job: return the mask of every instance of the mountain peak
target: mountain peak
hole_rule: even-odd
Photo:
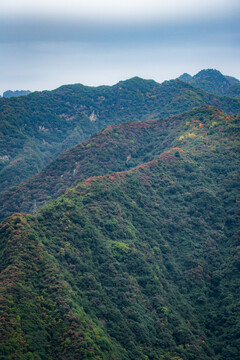
[[[119,82],[115,85],[113,86],[118,87],[147,87],[152,87],[160,84],[157,83],[157,82],[151,79],[144,79],[140,77],[136,76],[129,79],[124,80]]]
[[[240,85],[240,81],[235,78],[228,76],[223,75],[219,70],[215,69],[203,69],[196,74],[192,77],[188,74],[185,73],[178,78],[183,81],[190,84],[195,87],[199,88],[209,93],[220,96],[228,96],[229,91],[227,90],[233,86],[233,85],[238,86]],[[238,97],[239,91],[238,89],[233,89],[230,93],[232,97]]]
[[[192,77],[195,79],[212,80],[217,80],[215,79],[221,80],[227,82],[228,82],[225,77],[219,70],[215,69],[204,69],[200,71],[195,75]]]
[[[191,75],[187,73],[183,73],[182,75],[178,77],[178,79],[186,82],[190,81],[192,78],[192,76]]]

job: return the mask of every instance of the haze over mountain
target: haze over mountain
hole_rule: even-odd
[[[4,98],[0,99],[0,125],[1,139],[0,148],[1,152],[0,159],[0,192],[33,176],[64,150],[88,138],[92,134],[112,124],[119,124],[125,121],[147,120],[162,117],[164,118],[202,105],[214,105],[229,114],[240,114],[240,100],[214,96],[181,81],[177,80],[168,81],[160,84],[152,80],[146,80],[136,77],[111,86],[89,87],[80,84],[63,86],[53,91],[36,92],[23,97],[8,99]]]
[[[0,81],[0,94],[6,89],[31,89],[35,90],[54,89],[60,85],[77,82],[92,86],[104,85],[112,85],[121,79],[131,78],[137,75],[143,78],[152,78],[160,82],[176,77],[186,71],[193,74],[204,68],[218,68],[222,73],[233,75],[240,79],[239,64],[240,53],[239,42],[239,22],[240,4],[239,0],[170,0],[166,1],[152,0],[116,0],[112,3],[108,0],[68,1],[58,0],[39,0],[32,2],[28,0],[1,0],[0,5],[0,38],[2,71]]]

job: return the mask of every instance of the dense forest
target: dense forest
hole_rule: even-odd
[[[190,74],[185,73],[179,77],[179,79],[196,87],[215,95],[231,97],[240,98],[240,81],[233,77],[229,76],[225,76],[217,70],[211,69],[202,70],[198,73],[192,77]]]
[[[160,119],[134,123],[126,122],[117,126],[110,126],[106,129],[94,135],[88,140],[62,153],[56,160],[52,162],[34,177],[29,180],[7,190],[0,197],[0,202],[3,206],[0,210],[0,219],[10,215],[14,212],[32,212],[47,201],[60,195],[69,187],[74,185],[79,179],[83,179],[88,177],[102,175],[115,171],[123,171],[154,159],[156,155],[160,155],[161,153],[174,147],[187,146],[191,137],[197,136],[197,140],[198,144],[208,144],[209,135],[205,135],[207,131],[212,133],[212,123],[220,125],[224,123],[225,119],[234,119],[234,116],[228,116],[220,110],[214,107],[209,106],[205,106],[165,119]],[[219,134],[217,132],[210,137],[218,139]],[[195,123],[201,126],[195,125],[192,119],[194,119]]]
[[[240,199],[239,184],[240,119],[239,100],[211,95],[179,79],[161,84],[136,78],[118,84],[116,99],[120,110],[92,102],[88,114],[93,120],[88,123],[95,124],[99,119],[99,132],[94,134],[93,127],[83,137],[84,141],[69,149],[61,144],[63,152],[56,158],[58,151],[41,171],[33,177],[4,191],[1,196],[0,253],[0,360],[7,360],[207,360],[238,360],[240,351],[240,284],[239,203]],[[70,103],[67,115],[75,101],[80,106],[79,94],[73,89],[78,86],[90,99],[94,91],[99,97],[100,89],[105,98],[112,87],[90,88],[76,85],[66,86],[49,93],[33,93],[25,97],[8,99],[5,116],[9,119],[5,127],[6,131],[12,120],[12,135],[19,124],[21,111],[27,116],[20,121],[31,124],[20,135],[34,139],[36,145],[38,140],[33,130],[39,126],[44,110],[62,106],[59,97]],[[36,124],[30,119],[31,110],[23,108],[34,99],[36,108],[42,104],[42,114]],[[69,136],[74,121],[62,117],[62,131],[57,132],[58,139]],[[142,97],[139,91],[139,85],[148,87]],[[50,109],[45,118],[51,122]],[[49,146],[58,143],[49,139]],[[15,153],[10,140],[9,148]],[[124,88],[124,96],[118,95]]]
[[[155,119],[160,117],[164,118],[203,105],[212,105],[220,108],[228,114],[240,114],[240,99],[221,97],[209,94],[202,90],[180,80],[171,80],[160,84],[152,80],[146,80],[136,77],[129,80],[121,81],[113,86],[90,87],[79,84],[63,86],[53,91],[34,92],[27,96],[0,99],[0,192],[27,179],[32,177],[58,156],[63,151],[87,139],[93,134],[111,125],[119,124],[125,121],[134,121]]]

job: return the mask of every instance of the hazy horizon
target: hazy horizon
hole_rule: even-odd
[[[59,87],[66,85],[70,85],[81,84],[85,86],[95,87],[102,86],[112,86],[116,84],[121,81],[124,81],[130,79],[134,77],[138,77],[142,78],[146,80],[153,80],[159,83],[166,81],[172,80],[177,78],[184,73],[187,73],[192,76],[196,74],[190,74],[189,72],[185,71],[180,74],[179,74],[174,77],[172,77],[165,79],[159,81],[153,78],[144,78],[137,75],[137,74],[127,78],[123,78],[116,80],[118,81],[107,83],[99,83],[101,82],[94,84],[78,82],[64,83],[52,88],[30,89],[26,88],[6,89],[1,92],[3,93],[0,92],[1,97],[5,91],[29,91],[33,92],[38,91],[51,91],[56,89]],[[227,73],[222,74],[224,75],[231,76],[236,78],[240,80],[237,76]],[[200,69],[199,71],[203,70],[207,70],[205,69]],[[219,72],[219,69],[215,69],[213,70],[218,70]]]
[[[240,56],[240,3],[236,0],[194,0],[170,0],[166,3],[158,0],[124,0],[110,3],[106,0],[99,1],[93,0],[79,2],[75,0],[64,1],[48,0],[32,2],[28,0],[2,0],[0,6],[0,62],[1,66],[0,79],[0,93],[9,90],[51,90],[65,84],[80,83],[91,86],[112,85],[120,81],[136,76],[161,82],[178,77],[185,72],[193,75],[203,69],[212,68],[219,70],[224,74],[240,78],[239,60]]]

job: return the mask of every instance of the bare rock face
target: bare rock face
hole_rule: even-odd
[[[99,117],[95,114],[94,110],[89,117],[89,118],[91,122],[95,122],[98,118]]]

